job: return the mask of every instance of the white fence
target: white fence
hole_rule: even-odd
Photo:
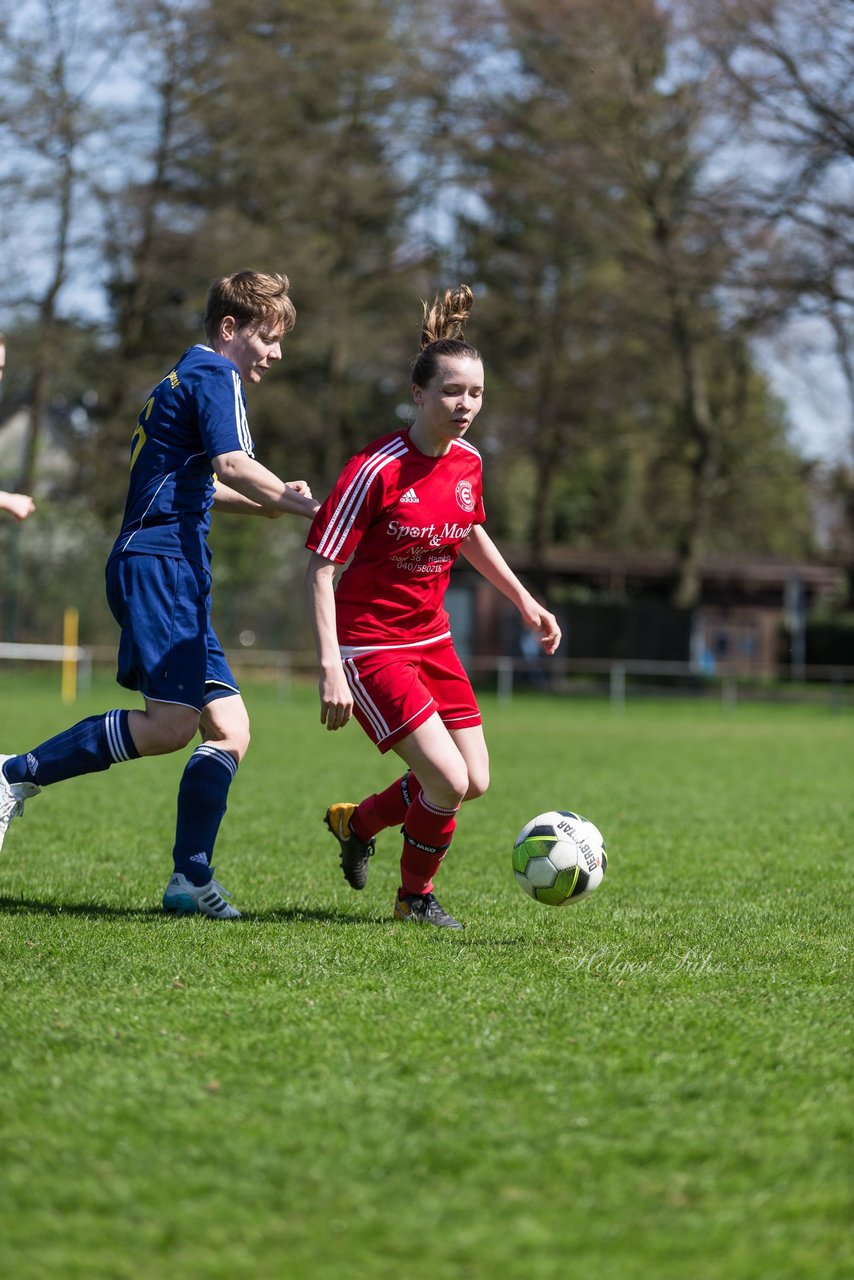
[[[61,693],[64,702],[74,702],[79,688],[88,688],[91,684],[93,657],[91,648],[74,645],[36,644],[0,642],[0,664],[4,661],[46,662],[59,664],[61,669]]]
[[[700,672],[688,662],[661,662],[645,660],[595,660],[555,658],[529,659],[515,656],[497,655],[466,660],[467,671],[479,685],[491,684],[500,702],[509,703],[519,690],[538,692],[553,697],[607,695],[615,711],[624,707],[627,699],[645,696],[719,697],[722,707],[732,708],[740,701],[764,700],[785,701],[827,701],[833,710],[854,705],[854,666],[806,666],[803,681],[791,682],[789,668],[781,668],[776,681],[762,681],[728,672]],[[229,651],[228,657],[237,674],[273,680],[281,696],[287,696],[294,681],[316,678],[316,661],[313,653],[242,648]],[[90,688],[93,666],[115,667],[115,649],[110,646],[77,646],[38,644],[16,644],[0,642],[0,663],[14,661],[74,664],[77,686],[84,690]]]
[[[805,666],[802,681],[792,683],[788,668],[781,668],[774,681],[742,676],[728,671],[708,672],[699,670],[689,662],[641,660],[536,659],[500,656],[472,660],[466,664],[471,676],[495,674],[499,701],[509,702],[520,685],[526,690],[537,689],[552,696],[583,696],[590,693],[607,694],[614,709],[622,709],[629,697],[669,695],[687,697],[718,696],[723,707],[734,707],[739,700],[810,701],[829,700],[832,709],[840,709],[847,704],[854,705],[854,666]]]

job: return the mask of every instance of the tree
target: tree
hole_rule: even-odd
[[[252,420],[268,459],[331,479],[349,452],[364,439],[366,422],[387,420],[403,354],[401,317],[408,313],[413,341],[417,338],[417,294],[412,267],[400,257],[403,228],[402,182],[392,156],[396,105],[407,66],[404,48],[394,32],[395,5],[322,0],[309,11],[303,4],[274,0],[261,6],[242,0],[227,7],[206,4],[196,11],[183,83],[178,93],[175,153],[168,169],[170,218],[187,243],[186,272],[198,311],[210,278],[249,264],[284,270],[291,279],[299,320],[286,348],[288,376],[270,382],[256,398]]]
[[[728,438],[746,435],[774,452],[783,425],[751,371],[747,341],[752,315],[729,312],[724,298],[742,213],[725,184],[710,181],[707,162],[720,141],[709,132],[703,73],[683,60],[676,75],[673,30],[667,9],[646,0],[564,0],[558,5],[504,0],[499,49],[511,73],[498,83],[485,74],[464,115],[465,167],[460,179],[480,202],[457,221],[475,276],[487,286],[483,322],[491,349],[509,370],[500,380],[509,408],[502,444],[512,459],[514,494],[528,458],[529,480],[522,499],[530,516],[526,540],[537,555],[555,538],[625,546],[672,544],[680,557],[674,600],[686,606],[697,600],[699,558],[727,532],[721,515],[738,483]],[[488,68],[499,53],[480,37],[480,53]],[[487,4],[480,9],[480,31],[488,27]]]
[[[795,318],[817,317],[824,326],[848,390],[854,444],[854,7],[846,0],[693,0],[689,10],[693,38],[713,56],[721,74],[717,110],[726,117],[740,145],[747,144],[751,165],[743,180],[749,229],[743,237],[743,287],[749,295],[765,297],[769,317],[781,329]],[[729,162],[734,168],[738,161],[730,153]]]
[[[40,0],[24,12],[7,6],[2,15],[2,42],[0,120],[4,142],[3,201],[28,210],[28,230],[41,226],[41,244],[27,246],[34,270],[14,273],[15,282],[37,280],[35,292],[19,291],[13,305],[34,321],[38,341],[30,348],[29,431],[18,486],[27,491],[33,489],[39,444],[49,399],[58,337],[61,297],[75,258],[85,254],[96,231],[92,224],[84,225],[91,191],[90,176],[104,128],[94,103],[95,90],[112,65],[123,37],[111,11],[82,15],[78,4],[64,0]]]
[[[806,547],[801,473],[785,439],[785,419],[756,365],[752,343],[797,307],[832,306],[846,343],[843,213],[817,244],[833,244],[834,272],[820,277],[810,256],[798,274],[792,229],[807,207],[791,193],[817,193],[805,177],[776,193],[778,217],[762,220],[761,183],[733,166],[733,117],[722,110],[731,66],[752,83],[758,64],[743,62],[750,32],[724,40],[722,23],[738,18],[727,0],[702,38],[682,18],[701,19],[702,0],[685,7],[646,0],[436,0],[320,0],[309,10],[298,0],[156,0],[148,7],[117,0],[85,21],[103,35],[80,50],[71,0],[35,0],[62,22],[64,60],[48,62],[44,29],[24,36],[6,12],[6,35],[30,57],[19,85],[8,76],[0,88],[0,124],[16,143],[0,155],[9,181],[0,196],[0,217],[18,196],[52,214],[54,275],[18,311],[35,370],[73,345],[62,298],[96,249],[106,272],[109,309],[101,336],[74,326],[74,369],[62,367],[62,387],[78,389],[85,369],[97,429],[76,443],[85,488],[97,513],[114,523],[133,420],[153,383],[201,333],[202,307],[211,278],[247,265],[288,272],[298,313],[282,371],[252,393],[251,418],[260,456],[288,477],[305,475],[321,495],[355,446],[395,424],[410,398],[405,363],[418,347],[418,299],[465,279],[475,287],[476,311],[468,333],[487,356],[487,406],[476,437],[489,457],[487,500],[494,531],[543,551],[552,542],[679,549],[679,603],[696,598],[698,560],[708,550],[749,543],[753,550]],[[222,531],[217,563],[237,581],[263,567],[249,534]],[[112,90],[98,57],[120,31],[125,39],[116,62],[135,78],[133,92]],[[755,95],[737,110],[742,137],[761,135],[766,155],[777,147]],[[54,149],[38,171],[18,163],[30,134]],[[847,164],[839,131],[839,157],[821,170],[823,209],[831,210],[829,181]],[[46,100],[69,107],[62,129],[52,130]],[[53,314],[64,323],[60,343],[42,340]],[[46,324],[27,327],[44,299]]]
[[[115,484],[116,468],[126,467],[128,447],[139,408],[169,362],[176,360],[182,349],[201,338],[200,317],[196,304],[205,272],[198,262],[194,231],[174,194],[186,133],[186,92],[194,70],[193,53],[196,6],[156,0],[142,9],[131,3],[126,12],[129,48],[135,73],[131,99],[113,111],[112,126],[117,145],[133,160],[125,184],[105,183],[97,188],[103,217],[107,292],[112,340],[99,395],[98,424],[87,459],[92,495],[99,511],[113,519],[125,495]]]

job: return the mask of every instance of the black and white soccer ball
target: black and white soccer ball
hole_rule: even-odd
[[[513,869],[520,887],[538,902],[553,906],[566,906],[587,897],[601,885],[607,866],[607,858],[603,836],[597,827],[587,819],[571,811],[549,811],[536,816],[523,827],[516,839],[513,852]]]

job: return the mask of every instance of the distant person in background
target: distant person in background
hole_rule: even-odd
[[[413,423],[370,443],[347,464],[314,521],[306,544],[313,552],[307,571],[307,585],[320,665],[321,722],[336,731],[354,716],[382,753],[393,749],[409,769],[403,777],[360,803],[334,802],[326,812],[326,823],[338,842],[343,875],[354,889],[364,888],[377,833],[390,826],[402,829],[401,881],[394,905],[394,917],[414,924],[461,930],[462,926],[435,898],[433,880],[451,843],[461,802],[483,795],[489,782],[489,759],[476,698],[453,644],[444,599],[452,566],[459,553],[512,603],[547,655],[555,652],[561,638],[557,620],[522,585],[485,531],[480,452],[466,439],[483,401],[484,371],[480,353],[461,337],[474,299],[464,284],[424,307],[421,349],[412,366]],[[334,590],[335,567],[349,561]]]
[[[273,518],[287,512],[311,519],[318,507],[305,481],[284,482],[254,459],[246,411],[244,384],[257,383],[282,356],[281,344],[296,322],[287,276],[243,271],[215,281],[208,295],[204,324],[207,343],[191,347],[154,389],[141,411],[131,443],[129,488],[122,526],[105,568],[108,603],[121,629],[117,680],[144,696],[145,710],[115,710],[89,718],[23,754],[0,757],[0,845],[11,820],[42,787],[119,763],[183,749],[199,731],[202,741],[187,761],[179,787],[173,873],[163,896],[163,910],[176,915],[200,914],[222,920],[239,917],[213,873],[212,856],[231,783],[250,742],[247,710],[211,623],[209,527],[212,509]]]
[[[0,490],[0,510],[8,513],[19,521],[23,520],[35,510],[35,505],[32,498],[27,495]],[[6,361],[6,345],[5,336],[0,332],[0,383],[4,376]]]

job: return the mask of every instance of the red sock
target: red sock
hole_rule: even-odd
[[[405,821],[409,807],[421,793],[421,784],[413,773],[409,772],[389,786],[386,790],[368,797],[360,803],[351,818],[351,828],[360,840],[368,840],[386,827],[401,826]]]
[[[415,894],[421,895],[432,892],[434,877],[452,840],[455,827],[455,817],[460,805],[452,809],[441,808],[430,801],[421,792],[408,811],[405,820],[403,853],[401,859],[401,871],[402,893],[406,895]]]

